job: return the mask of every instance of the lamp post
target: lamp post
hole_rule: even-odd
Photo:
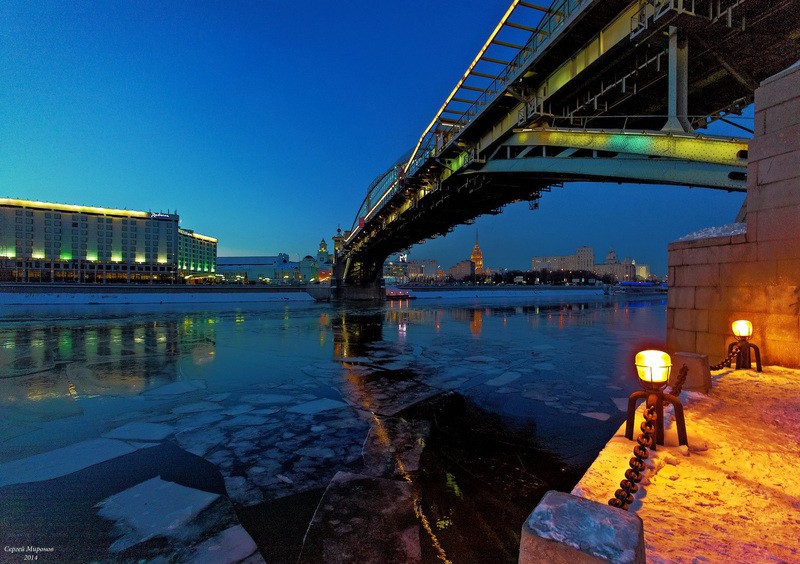
[[[647,350],[639,352],[636,356],[635,363],[640,383],[644,389],[631,394],[628,401],[626,429],[625,437],[633,441],[633,427],[637,401],[644,398],[648,408],[655,407],[656,417],[656,440],[652,447],[654,451],[657,445],[664,445],[664,432],[663,409],[665,402],[673,405],[675,414],[679,443],[681,445],[688,445],[683,409],[678,397],[663,391],[668,381],[672,365],[670,357],[667,353],[655,350]]]
[[[753,327],[751,322],[747,320],[737,320],[732,323],[732,331],[737,338],[736,342],[730,344],[728,348],[728,353],[730,357],[735,348],[739,348],[736,354],[736,369],[751,369],[751,362],[750,355],[751,349],[755,353],[756,367],[757,372],[762,372],[762,365],[761,361],[760,350],[757,346],[750,343],[749,340],[753,332]]]

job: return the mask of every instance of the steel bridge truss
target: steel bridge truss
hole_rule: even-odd
[[[752,130],[731,119],[751,103],[757,83],[796,61],[796,38],[800,36],[800,11],[795,0],[550,0],[548,7],[515,0],[414,146],[371,184],[351,229],[345,233],[335,269],[336,279],[370,284],[388,255],[431,237],[445,235],[454,227],[485,213],[497,213],[505,204],[526,199],[534,209],[542,192],[565,181],[604,181],[699,186],[737,192],[746,191],[747,139],[701,136],[695,131],[719,119],[752,134]]]
[[[475,158],[466,168],[483,173],[524,173],[541,178],[568,180],[615,181],[709,187],[746,193],[746,179],[748,146],[746,140],[661,132],[614,131],[549,128],[517,129],[511,137],[485,158]]]

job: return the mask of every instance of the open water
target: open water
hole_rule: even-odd
[[[243,306],[7,307],[0,319],[0,545],[43,548],[38,560],[55,562],[135,559],[210,560],[220,551],[244,561],[293,562],[346,561],[514,562],[523,520],[548,488],[569,491],[623,420],[625,399],[637,387],[631,360],[642,347],[663,346],[666,303],[661,299],[551,297],[393,301],[378,307],[355,307],[299,302]],[[20,554],[2,553],[0,560],[21,561]],[[617,485],[609,476],[609,496]]]

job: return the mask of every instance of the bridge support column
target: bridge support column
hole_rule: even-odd
[[[334,299],[341,301],[369,301],[378,302],[385,301],[386,297],[386,292],[384,280],[382,276],[370,284],[348,284],[342,280],[337,280],[335,290],[332,292]]]
[[[688,132],[693,131],[688,118],[688,41],[686,32],[670,25],[669,32],[668,80],[668,119],[663,129],[667,131]]]

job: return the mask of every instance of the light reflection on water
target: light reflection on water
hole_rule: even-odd
[[[627,396],[635,387],[631,361],[636,351],[663,343],[666,305],[663,300],[624,301],[603,299],[550,303],[532,300],[493,299],[485,302],[424,300],[391,302],[376,308],[302,303],[251,305],[242,308],[203,306],[164,308],[7,308],[0,318],[0,407],[5,415],[0,425],[0,463],[98,436],[126,422],[157,420],[181,426],[175,414],[183,405],[231,392],[223,407],[233,413],[251,392],[278,393],[306,402],[316,397],[343,401],[359,413],[363,424],[383,432],[382,421],[400,414],[414,421],[425,418],[433,397],[458,398],[467,405],[450,421],[442,419],[455,408],[432,407],[442,428],[463,426],[497,429],[496,435],[478,437],[483,449],[520,431],[527,438],[519,449],[501,453],[526,460],[532,444],[552,454],[554,465],[581,465],[599,450],[624,417],[612,400]],[[443,488],[461,504],[467,479],[457,469],[469,463],[470,455],[454,455],[455,468],[447,457],[455,450],[434,432],[423,456],[423,470],[442,466]],[[480,479],[466,497],[473,501],[523,477],[484,451],[480,454],[497,484],[477,492],[490,478]],[[141,392],[182,381],[202,381],[205,387],[197,394],[153,402]],[[301,460],[275,470],[295,483],[260,486],[265,499],[303,491],[298,475],[288,473],[306,463]],[[329,447],[360,450],[364,427],[354,426],[337,433],[352,445],[304,445],[309,452]],[[246,460],[229,464],[220,452],[206,448],[204,456],[226,471],[247,471]],[[444,500],[425,509],[436,522],[459,521],[453,514],[432,515]],[[307,469],[317,488],[326,475],[318,467]],[[293,439],[278,439],[279,449],[291,451]],[[519,532],[518,523],[510,523],[507,528]],[[448,526],[445,537],[459,526]]]
[[[472,304],[405,300],[389,302],[377,310],[302,304],[249,306],[241,309],[204,307],[158,312],[136,307],[131,315],[117,308],[87,310],[52,308],[8,309],[0,320],[0,400],[5,407],[13,406],[24,411],[26,402],[61,400],[71,402],[101,396],[131,396],[155,386],[193,377],[205,378],[211,390],[237,389],[271,377],[276,383],[294,378],[308,362],[331,361],[370,354],[370,347],[378,342],[401,349],[413,345],[432,349],[456,347],[467,355],[489,350],[500,361],[490,369],[502,369],[504,352],[538,343],[557,348],[578,366],[592,359],[601,371],[611,366],[624,378],[609,377],[624,388],[629,371],[625,360],[646,342],[663,340],[664,304],[660,299],[633,302],[600,300],[574,303],[512,303]],[[570,379],[581,378],[581,373],[561,374]]]

